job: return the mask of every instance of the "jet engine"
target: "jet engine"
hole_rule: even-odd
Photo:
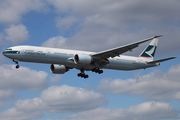
[[[78,64],[87,65],[91,64],[92,60],[91,56],[84,54],[77,54],[74,56],[74,60],[75,64]]]
[[[52,64],[50,67],[50,71],[55,74],[63,74],[68,71],[68,68],[66,66],[62,65]]]

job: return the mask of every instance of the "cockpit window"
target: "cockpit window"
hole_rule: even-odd
[[[9,49],[5,49],[8,50],[12,50],[12,48],[7,48]]]

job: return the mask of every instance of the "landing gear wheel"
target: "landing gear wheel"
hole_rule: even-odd
[[[81,73],[77,74],[78,77],[82,76],[81,75]]]
[[[89,77],[90,76],[86,75],[84,77],[85,79]]]
[[[81,77],[84,78],[85,78],[85,74],[81,74]]]
[[[103,73],[103,70],[99,70],[98,72],[99,74]]]
[[[16,69],[17,69],[21,66],[18,65],[16,65]]]
[[[81,69],[81,73],[78,73],[77,76],[85,79],[89,77],[89,76],[85,74],[83,69]]]
[[[103,73],[103,70],[98,69],[100,68],[95,68],[91,70],[93,71],[91,72],[99,73],[99,74]]]
[[[95,71],[95,73],[98,73],[99,72],[99,68],[96,68]]]

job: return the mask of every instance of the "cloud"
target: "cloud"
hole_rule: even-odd
[[[179,79],[180,77],[179,73],[180,69],[180,63],[179,65],[171,67],[171,68],[167,73],[163,73],[163,72],[157,70],[149,74],[141,76],[139,78],[123,80],[121,79],[109,80],[105,79],[100,81],[100,85],[96,88],[104,92],[110,92],[114,94],[125,94],[140,95],[144,95],[145,97],[145,99],[158,100],[167,100],[180,99],[180,87],[179,89],[180,83]]]
[[[36,91],[44,89],[47,87],[47,76],[48,74],[42,71],[38,71],[32,70],[28,68],[24,67],[22,67],[19,69],[15,69],[14,65],[1,65],[0,68],[0,89],[9,88],[19,90],[29,90]]]
[[[29,35],[27,29],[23,24],[18,24],[20,25],[11,25],[9,28],[5,29],[5,33],[6,33],[5,39],[8,40],[12,42],[12,44],[16,44],[20,43],[24,41],[27,41],[29,37]]]
[[[17,95],[16,96],[16,92],[13,92],[15,91],[8,89],[10,90],[0,90],[0,107],[8,105],[8,104],[10,104],[5,101],[9,99],[14,99]]]
[[[162,44],[158,46],[158,51],[163,55],[168,53],[172,53],[176,52],[180,49],[178,45],[180,35],[178,34],[180,29],[176,26],[179,26],[178,20],[180,19],[180,15],[177,13],[180,9],[180,5],[178,0],[173,0],[171,1],[167,0],[159,1],[153,0],[149,1],[135,0],[134,1],[128,0],[110,1],[106,0],[88,1],[79,0],[77,1],[69,0],[65,1],[57,0],[47,0],[49,4],[53,5],[58,13],[67,15],[67,17],[59,17],[56,21],[58,28],[65,31],[73,25],[80,26],[81,29],[78,30],[74,36],[70,38],[65,42],[68,48],[83,50],[98,51],[109,49],[115,47],[120,46],[156,35],[164,34],[163,40],[164,41],[159,43]],[[140,54],[144,46],[140,46],[139,50],[135,51],[135,54]],[[77,23],[78,19],[81,19],[81,21]],[[63,23],[65,24],[63,27]],[[171,40],[171,42],[168,41]]]
[[[67,45],[66,44],[65,42],[66,40],[67,39],[61,36],[56,36],[58,37],[53,37],[44,42],[41,46],[48,47],[60,48]]]
[[[7,106],[8,104],[8,103],[4,101],[0,101],[0,107]]]
[[[42,92],[41,96],[38,98],[23,100],[21,100],[17,101],[16,105],[16,109],[17,108],[24,111],[35,111],[35,110],[51,112],[52,113],[56,112],[60,113],[69,112],[75,112],[93,109],[107,103],[107,100],[105,100],[104,96],[100,94],[93,91],[88,90],[80,88],[67,86],[68,85],[64,85],[62,86],[52,86]]]
[[[3,35],[4,34],[0,33],[0,45],[2,45],[3,41]]]
[[[26,119],[38,118],[42,116],[43,111],[54,113],[76,112],[90,110],[98,107],[102,105],[107,104],[107,101],[104,96],[91,90],[87,90],[82,88],[72,87],[65,85],[61,85],[63,86],[52,86],[42,92],[41,96],[33,99],[18,100],[15,104],[15,107],[9,109],[4,111],[5,112],[0,113],[0,119]]]
[[[80,19],[80,18],[72,16],[67,16],[63,18],[59,17],[57,17],[55,21],[56,21],[56,27],[60,29],[60,33],[63,34],[67,33],[68,31],[69,35],[70,35],[74,33],[75,33],[75,30],[76,32],[79,28],[78,24],[83,21]]]
[[[50,80],[49,81],[53,83],[59,83],[62,77],[62,75],[58,75],[56,74],[55,76],[51,76]]]
[[[0,55],[0,65],[5,61],[5,57],[1,54]],[[1,52],[2,54],[2,51]]]
[[[147,120],[160,119],[173,118],[177,117],[178,113],[178,111],[174,109],[173,109],[171,105],[167,103],[150,101],[134,106],[132,106],[126,109],[113,109],[99,108],[92,110],[79,113],[66,118],[67,119],[59,119],[62,120],[85,120],[83,119],[90,120],[120,120],[118,119],[125,120],[131,120],[129,119],[137,120],[144,119],[142,120]]]
[[[72,87],[64,85],[59,87],[53,86],[42,92],[41,99],[47,103],[49,105],[54,107],[49,110],[51,112],[75,112],[85,110],[93,109],[99,106],[103,105],[107,103],[107,101],[104,96],[91,90],[81,89],[83,88]]]
[[[5,111],[2,113],[0,113],[0,119],[7,120],[13,120],[11,119],[16,120],[27,120],[31,119],[38,118],[42,117],[44,115],[40,112],[35,112],[27,113],[23,111],[20,111],[15,108],[10,108],[12,109],[9,109]]]
[[[7,28],[3,30],[0,34],[0,43],[1,41],[0,45],[6,45],[4,44],[8,42],[6,41],[9,41],[14,45],[21,43],[28,40],[30,35],[29,34],[29,30],[28,32],[27,27],[22,24],[19,24],[15,25],[13,24],[11,25]]]
[[[12,90],[0,90],[0,99],[1,101],[6,100],[10,98],[14,98],[16,95],[16,93]]]
[[[22,0],[1,0],[0,3],[1,3],[0,6],[0,23],[18,23],[20,20],[22,15],[28,12],[33,10],[34,11],[46,11],[47,9],[46,3],[44,1],[40,0],[30,0],[26,1]]]

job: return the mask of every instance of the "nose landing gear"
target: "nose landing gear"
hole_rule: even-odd
[[[21,66],[18,65],[16,65],[16,69],[17,69]]]
[[[15,68],[18,69],[20,67],[17,60],[13,59],[13,62],[15,62],[16,66]]]

